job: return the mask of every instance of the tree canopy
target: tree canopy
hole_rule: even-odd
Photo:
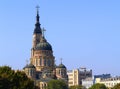
[[[64,81],[60,80],[50,80],[48,83],[47,89],[68,89],[67,85]]]
[[[69,89],[86,89],[84,87],[80,85],[75,85],[77,86],[70,86]]]
[[[119,83],[112,88],[113,89],[120,89],[120,83]]]
[[[88,89],[109,89],[103,84],[95,83],[97,84],[95,84]]]
[[[12,67],[7,66],[3,66],[1,67],[0,68],[0,89],[35,89],[34,82],[30,79],[29,79],[25,73],[21,71],[15,71],[10,68]]]

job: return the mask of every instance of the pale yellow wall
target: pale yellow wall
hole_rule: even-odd
[[[72,70],[72,71],[67,73],[68,75],[68,86],[80,85],[79,84],[79,70],[77,68],[76,70]]]

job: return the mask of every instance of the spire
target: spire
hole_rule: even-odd
[[[62,65],[62,61],[63,59],[61,58],[60,60]]]
[[[34,31],[34,35],[36,33],[41,33],[42,34],[40,25],[41,25],[39,21],[39,17],[40,19],[39,14],[39,6],[36,6],[37,11],[36,22]]]
[[[37,23],[39,23],[39,6],[36,6],[37,11],[36,22]]]

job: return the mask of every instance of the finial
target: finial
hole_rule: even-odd
[[[62,61],[63,59],[61,58],[60,60],[62,65]]]
[[[43,26],[42,33],[43,38],[44,37],[44,33],[46,30]]]
[[[37,11],[36,22],[37,23],[39,24],[39,6],[37,5],[36,7]]]
[[[36,6],[37,12],[37,16],[39,13],[39,7],[40,9],[39,5]]]
[[[26,62],[27,66],[29,62],[27,59]]]

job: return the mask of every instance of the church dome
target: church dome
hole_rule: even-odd
[[[59,66],[56,67],[58,68],[66,68],[64,64],[63,66],[62,62]]]
[[[29,68],[34,68],[36,67],[32,64],[28,64],[22,69]]]
[[[37,44],[35,49],[38,50],[52,50],[52,46],[48,43],[44,37],[42,37],[40,43]]]

